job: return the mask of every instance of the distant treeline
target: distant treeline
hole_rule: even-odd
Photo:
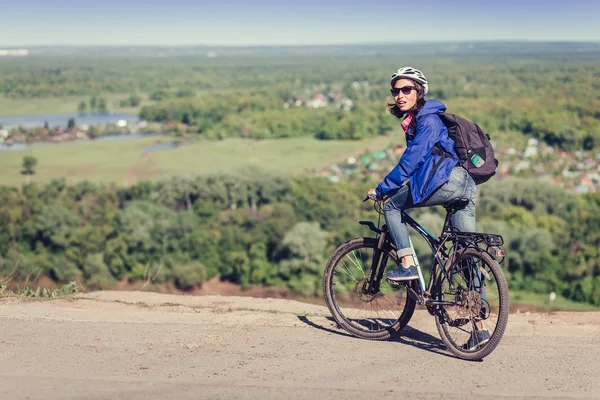
[[[252,169],[235,174],[171,179],[158,182],[141,182],[129,189],[83,182],[69,186],[61,179],[45,185],[29,184],[19,189],[0,187],[0,275],[23,281],[43,274],[60,283],[78,279],[91,288],[109,288],[123,278],[135,281],[154,277],[154,282],[168,282],[186,291],[216,275],[244,286],[262,284],[310,296],[321,291],[320,279],[327,257],[336,246],[348,238],[370,234],[356,222],[361,219],[376,220],[377,215],[368,204],[361,201],[369,185],[330,184],[327,180],[312,177],[287,178]],[[575,196],[544,182],[506,179],[481,186],[478,202],[478,230],[504,235],[507,258],[505,265],[511,288],[540,293],[555,292],[577,301],[600,305],[600,193]],[[444,209],[414,210],[413,215],[432,232],[440,232]],[[417,250],[425,266],[430,261],[425,243],[416,240]]]
[[[100,96],[110,93],[122,93],[121,107],[140,107],[140,117],[150,121],[182,124],[186,130],[208,138],[245,137],[263,138],[307,135],[325,139],[357,139],[387,132],[394,119],[385,114],[386,97],[389,93],[389,77],[402,63],[420,68],[430,79],[431,96],[446,103],[450,112],[459,113],[477,122],[501,145],[522,145],[526,138],[533,137],[567,150],[595,148],[600,142],[600,102],[597,93],[600,88],[600,53],[592,51],[576,53],[572,45],[549,44],[534,46],[538,54],[518,52],[509,44],[491,45],[489,54],[480,49],[472,54],[465,47],[454,56],[435,46],[437,55],[407,57],[408,51],[399,52],[398,47],[390,46],[388,54],[380,47],[370,53],[367,48],[354,49],[361,55],[343,54],[337,50],[329,55],[317,52],[287,58],[275,56],[237,56],[208,58],[204,55],[145,59],[140,57],[86,58],[43,58],[20,59],[0,63],[0,94],[10,98],[22,98],[77,95]],[[347,97],[352,103],[346,112],[333,102],[323,108],[313,109],[305,102],[320,94]],[[304,100],[302,105],[294,106],[297,99]]]

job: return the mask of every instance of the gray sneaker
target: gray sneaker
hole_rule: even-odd
[[[482,330],[480,331],[472,332],[472,333],[468,341],[462,346],[464,350],[468,350],[470,351],[474,350],[488,342],[490,339],[490,333],[486,330]]]
[[[389,270],[386,276],[387,279],[394,282],[399,282],[418,279],[418,272],[416,266],[413,265],[408,268],[402,267],[393,270]]]

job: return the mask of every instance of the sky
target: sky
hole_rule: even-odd
[[[421,1],[333,0],[168,0],[108,0],[100,1],[78,0],[0,0],[0,46],[15,47],[54,45],[206,45],[229,46],[266,45],[314,45],[364,43],[397,43],[498,40],[559,41],[600,41],[600,1],[596,0],[488,0],[425,0]]]

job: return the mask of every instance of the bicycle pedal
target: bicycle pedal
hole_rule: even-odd
[[[391,280],[386,277],[385,279],[389,284],[396,285],[405,285],[407,281],[395,281]]]

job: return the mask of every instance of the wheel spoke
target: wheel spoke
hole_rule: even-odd
[[[364,271],[362,267],[360,262],[354,253],[355,252],[351,253],[354,255],[355,261],[355,265],[360,269],[363,276],[364,277],[366,278],[366,276]],[[352,259],[351,260],[352,262]]]
[[[349,276],[356,282],[357,282],[357,280],[350,271],[347,266],[344,260],[341,260],[344,265],[344,269],[341,270],[346,273]]]

